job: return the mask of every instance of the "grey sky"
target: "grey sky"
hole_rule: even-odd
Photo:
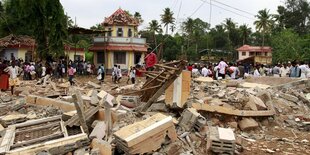
[[[76,17],[78,26],[88,28],[98,23],[103,22],[104,18],[109,16],[120,7],[125,10],[128,10],[133,13],[137,11],[141,14],[144,21],[140,27],[140,29],[145,29],[150,21],[154,19],[160,20],[160,16],[163,12],[164,8],[169,7],[174,12],[174,16],[177,20],[177,27],[183,21],[190,16],[193,18],[200,18],[206,22],[210,22],[210,0],[60,0],[66,13],[73,19]],[[254,29],[253,23],[256,18],[252,15],[256,15],[259,10],[266,8],[270,10],[270,13],[276,13],[277,6],[283,4],[283,0],[212,0],[211,27],[221,23],[227,18],[231,18],[240,25],[245,23]],[[231,8],[224,5],[226,4],[234,8]],[[239,11],[235,9],[239,9],[246,12]]]

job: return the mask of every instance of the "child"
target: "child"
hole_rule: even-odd
[[[74,84],[75,84],[73,80],[75,71],[73,67],[71,67],[71,65],[68,66],[69,70],[68,68],[69,81],[71,86]]]

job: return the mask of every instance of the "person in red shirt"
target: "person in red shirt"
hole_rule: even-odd
[[[153,52],[152,52],[151,48],[148,48],[147,53],[147,54],[144,59],[145,60],[145,64],[147,66],[145,66],[147,71],[151,71],[154,70],[154,66],[157,62],[157,57],[155,53]]]

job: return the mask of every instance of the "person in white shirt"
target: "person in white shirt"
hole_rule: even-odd
[[[218,72],[219,75],[217,75],[223,78],[221,79],[225,79],[226,69],[228,66],[226,62],[225,63],[222,57],[221,60],[218,65],[219,74]]]
[[[239,69],[232,64],[229,68],[231,72],[231,79],[236,79],[240,72]]]
[[[192,70],[192,75],[193,77],[197,77],[201,74],[200,73],[196,65],[195,64]]]
[[[299,77],[303,78],[306,78],[306,76],[308,65],[307,65],[303,62],[301,62],[301,66],[300,64],[299,68],[301,71],[301,76]]]
[[[14,87],[19,85],[20,83],[19,79],[18,78],[19,74],[22,69],[17,66],[15,66],[15,62],[14,61],[10,64],[12,65],[8,67],[5,69],[5,72],[8,72],[10,76],[9,79],[9,84],[11,87],[11,93],[13,96],[14,92]]]
[[[118,65],[117,72],[117,82],[119,83],[122,77],[122,73],[120,67],[120,65]]]
[[[254,77],[260,77],[261,76],[258,70],[258,67],[255,67],[254,73]]]
[[[135,67],[131,67],[129,77],[133,85],[134,83],[135,85],[136,77],[136,68]]]
[[[282,64],[284,65],[280,68],[281,77],[288,77],[289,72],[289,68],[286,64]]]
[[[207,77],[208,75],[208,70],[204,64],[204,67],[203,67],[201,72],[203,77]]]

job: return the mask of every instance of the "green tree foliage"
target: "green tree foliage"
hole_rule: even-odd
[[[34,37],[36,40],[37,46],[37,50],[38,54],[41,59],[45,59],[51,57],[56,57],[64,55],[64,48],[63,44],[67,36],[67,22],[68,18],[65,16],[63,8],[59,0],[52,0],[54,1],[46,0],[8,0],[5,1],[4,18],[6,19],[6,23],[2,24],[1,29],[2,32],[7,32],[2,35],[8,35],[9,33],[13,33],[16,35],[28,35]]]
[[[301,47],[302,40],[298,35],[297,33],[291,30],[283,30],[283,31],[273,36],[272,40],[273,54],[273,59],[274,63],[291,61],[296,60],[301,60],[305,58],[305,56],[302,51],[303,51],[302,46]]]
[[[278,6],[278,13],[276,16],[277,21],[277,25],[281,28],[290,28],[294,30],[296,32],[301,35],[310,32],[309,22],[310,16],[310,5],[308,1],[306,0],[286,0],[284,4],[286,5],[282,6]]]
[[[164,12],[165,13],[161,14],[161,21],[164,25],[165,28],[166,26],[166,34],[168,34],[169,24],[174,25],[175,19],[173,16],[175,14],[169,9],[171,8],[166,8],[165,7]]]

